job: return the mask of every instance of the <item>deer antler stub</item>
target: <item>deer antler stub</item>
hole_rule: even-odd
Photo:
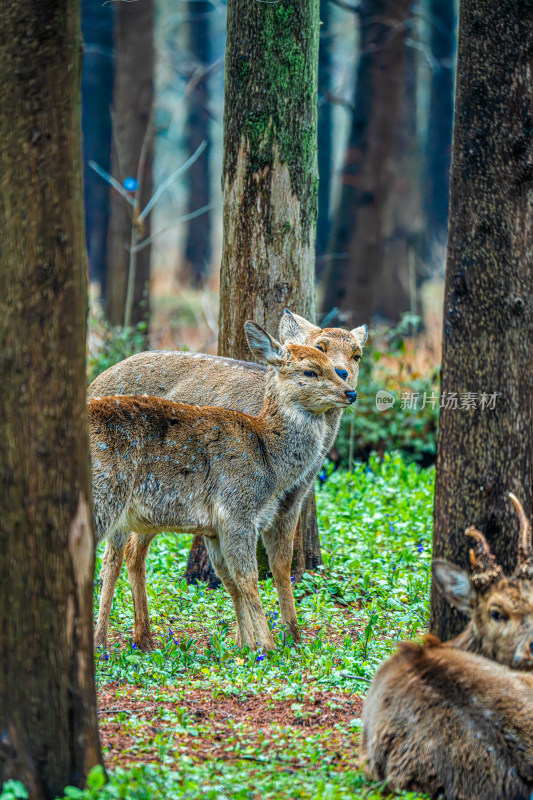
[[[517,566],[513,574],[514,578],[523,578],[529,580],[533,580],[533,558],[532,535],[532,526],[519,500],[513,493],[509,492],[509,497],[517,513],[520,524],[518,546],[518,555]]]
[[[498,580],[503,577],[503,572],[500,566],[496,562],[496,558],[491,552],[490,547],[484,535],[473,526],[466,528],[465,534],[475,540],[475,548],[469,550],[471,569],[471,581],[474,587],[479,590],[483,590],[496,580]]]

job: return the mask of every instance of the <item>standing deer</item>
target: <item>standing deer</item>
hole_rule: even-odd
[[[121,362],[98,376],[88,389],[89,397],[109,395],[146,394],[192,404],[217,406],[257,416],[262,409],[268,370],[262,365],[197,353],[169,352],[142,352]],[[152,536],[138,532],[130,537],[126,547],[123,538],[112,538],[107,541],[101,572],[102,586],[100,608],[94,644],[105,647],[114,587],[125,558],[134,600],[135,622],[134,642],[144,651],[153,647],[147,600],[145,562]],[[286,309],[280,321],[279,336],[282,344],[297,344],[312,347],[328,355],[338,376],[356,388],[359,362],[368,334],[367,326],[363,325],[350,331],[334,328],[322,329]],[[296,523],[304,495],[312,486],[322,463],[317,463],[314,472],[307,472],[307,483],[291,498],[286,496],[283,507],[279,510],[277,524],[283,541],[289,536],[287,530]],[[332,408],[323,415],[327,430],[324,446],[325,453],[329,451],[336,437],[342,415],[342,408]],[[295,642],[301,639],[298,628],[294,620],[289,630]],[[261,359],[261,351],[255,350],[254,356]]]
[[[391,790],[411,790],[450,800],[529,800],[533,793],[533,673],[533,649],[533,560],[531,527],[518,498],[509,494],[520,520],[518,564],[512,577],[507,579],[497,564],[482,533],[472,527],[465,532],[475,540],[475,549],[470,550],[471,575],[444,561],[433,561],[433,577],[448,601],[470,617],[467,628],[456,638],[443,644],[435,637],[428,637],[424,646],[403,642],[398,653],[381,665],[372,682],[363,710],[362,757],[368,775],[375,780],[384,781]]]
[[[96,539],[111,541],[116,549],[123,548],[131,529],[150,539],[162,531],[179,531],[203,534],[213,566],[233,600],[241,644],[273,648],[274,643],[258,593],[256,550],[258,534],[263,537],[278,591],[282,619],[292,633],[298,628],[290,578],[293,533],[303,497],[326,454],[330,435],[326,411],[345,408],[354,402],[357,394],[337,373],[331,360],[319,349],[293,344],[282,346],[253,322],[245,323],[247,339],[254,355],[269,364],[263,406],[257,417],[222,408],[194,406],[147,396],[116,396],[90,399],[89,415]],[[138,585],[132,584],[137,629]],[[102,598],[103,608],[109,607],[114,586],[106,584],[111,597]]]

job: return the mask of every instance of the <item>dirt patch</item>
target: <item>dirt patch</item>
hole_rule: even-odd
[[[108,766],[125,765],[132,762],[163,762],[172,765],[184,754],[198,760],[217,759],[235,762],[243,759],[270,763],[285,768],[313,767],[302,746],[314,736],[322,737],[320,747],[331,766],[342,765],[344,769],[355,760],[355,733],[346,735],[346,726],[361,713],[362,701],[360,697],[339,692],[312,691],[301,703],[290,699],[277,700],[269,695],[240,696],[215,696],[208,690],[192,689],[186,693],[166,687],[158,694],[136,688],[108,684],[98,693],[101,741],[106,750]]]

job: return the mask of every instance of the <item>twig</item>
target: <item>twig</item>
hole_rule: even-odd
[[[199,146],[192,156],[160,185],[144,209],[139,216],[139,221],[142,222],[144,218],[148,215],[163,193],[168,187],[180,174],[188,169],[199,157],[207,145],[205,139]]]
[[[168,225],[158,230],[142,241],[135,245],[135,252],[139,252],[152,242],[155,238],[171,229],[180,223],[189,221],[196,218],[202,214],[205,213],[211,209],[213,204],[211,203],[195,211],[178,218]]]
[[[371,679],[365,677],[352,674],[346,671],[341,671],[340,673],[343,677],[351,679],[368,683],[371,683]]]

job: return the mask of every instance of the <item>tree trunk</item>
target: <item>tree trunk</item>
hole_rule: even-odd
[[[85,395],[85,361],[87,304],[85,246],[83,227],[80,112],[80,38],[79,3],[62,0],[5,0],[0,17],[0,69],[3,76],[3,96],[0,108],[0,137],[3,161],[0,176],[0,222],[2,229],[0,336],[1,375],[9,376],[2,386],[0,452],[2,484],[0,503],[0,785],[10,778],[22,781],[32,800],[49,800],[63,794],[64,785],[82,786],[88,770],[101,761],[97,728],[92,639],[92,596],[94,549],[91,525],[89,458]]]
[[[456,16],[454,3],[449,0],[431,0],[429,6],[430,14],[430,39],[431,51],[436,63],[431,75],[428,130],[426,151],[425,188],[426,199],[425,208],[429,245],[433,242],[445,242],[447,233],[453,112],[455,37]]]
[[[412,48],[406,48],[404,80],[397,130],[396,156],[393,163],[391,191],[385,211],[385,236],[382,255],[382,272],[375,307],[372,312],[393,323],[398,323],[404,312],[411,310],[415,314],[418,310],[416,292],[417,280],[416,269],[418,245],[423,228],[421,205],[421,179],[416,118],[417,114],[417,62],[416,51]]]
[[[152,194],[153,128],[150,124],[153,100],[154,47],[153,42],[153,0],[136,0],[136,2],[120,2],[116,4],[115,31],[115,49],[116,55],[113,112],[113,174],[121,183],[127,177],[140,177],[140,208],[144,209]],[[106,304],[106,316],[113,325],[123,325],[130,262],[131,208],[117,192],[111,191],[111,215],[109,225],[108,266]],[[131,324],[147,320],[149,312],[150,245],[137,253]],[[143,238],[150,235],[150,216],[144,222]],[[142,174],[138,173],[143,149],[145,150]]]
[[[401,119],[401,103],[404,84],[405,60],[405,40],[411,0],[362,0],[360,5],[361,35],[361,54],[357,75],[355,108],[342,177],[342,188],[331,240],[325,279],[324,312],[336,306],[345,311],[351,321],[369,318],[376,306],[381,276],[385,213],[392,183],[392,170]]]
[[[112,129],[110,112],[114,77],[113,46],[114,3],[96,3],[92,0],[82,0],[83,69],[82,74],[82,117],[84,177],[85,222],[90,280],[99,284],[101,297],[105,298],[107,258],[107,240],[109,213],[109,185],[88,166],[89,159],[95,161],[109,173],[111,169],[111,153]]]
[[[460,15],[458,65],[451,187],[450,221],[444,306],[442,384],[444,403],[454,391],[460,399],[468,392],[476,394],[477,410],[441,408],[434,519],[434,555],[467,567],[469,543],[463,532],[471,523],[484,532],[498,561],[508,573],[515,567],[517,552],[517,521],[506,494],[514,491],[531,516],[533,469],[533,261],[533,215],[531,205],[531,183],[533,176],[533,126],[532,122],[533,90],[530,74],[533,39],[533,17],[525,5],[506,0],[496,3],[485,0],[463,0]],[[431,628],[444,639],[454,635],[465,625],[432,586]],[[489,407],[479,408],[486,403],[482,393],[489,396]]]
[[[253,319],[275,336],[282,313],[286,306],[308,319],[314,320],[314,269],[318,179],[317,170],[317,89],[319,30],[319,0],[281,0],[276,4],[251,3],[246,0],[229,0],[227,26],[223,182],[223,237],[219,329],[219,354],[250,361],[250,354],[244,334],[244,321]],[[312,531],[302,530],[303,541]]]
[[[318,199],[318,212],[316,236],[317,278],[321,275],[324,269],[325,255],[327,250],[330,227],[330,207],[332,156],[333,143],[332,138],[332,108],[330,100],[331,88],[332,65],[330,20],[331,14],[330,4],[331,0],[320,0],[320,34],[318,80],[318,164],[319,176]]]
[[[193,154],[203,141],[207,141],[207,146],[188,172],[188,214],[210,204],[210,174],[209,170],[210,152],[208,77],[208,69],[210,57],[210,35],[209,14],[212,8],[210,3],[193,0],[188,5],[188,33],[189,51],[193,59],[193,68],[189,83],[187,97],[186,137],[189,154]],[[187,223],[187,234],[184,257],[185,267],[184,272],[194,286],[201,287],[208,276],[211,253],[211,216],[208,211]]]

